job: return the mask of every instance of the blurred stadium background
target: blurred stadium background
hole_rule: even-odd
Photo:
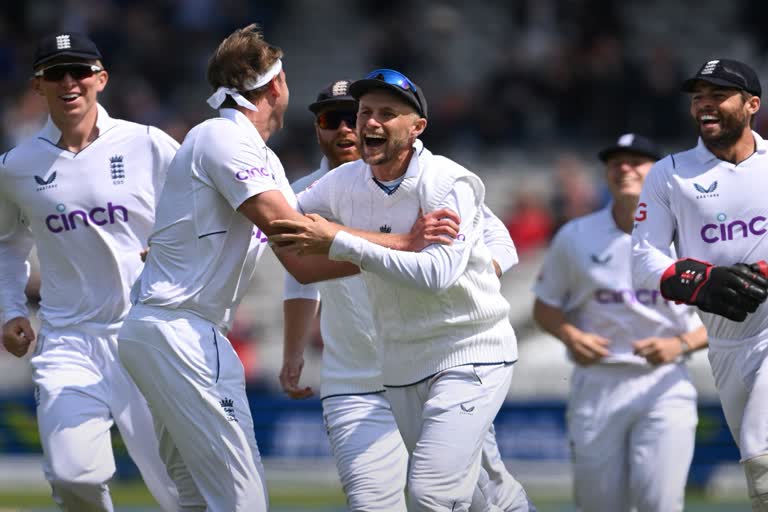
[[[521,263],[502,279],[520,345],[520,358],[507,402],[496,423],[501,451],[510,467],[546,511],[569,510],[570,474],[563,416],[571,369],[560,343],[534,328],[530,316],[533,299],[530,289],[549,239],[563,222],[604,205],[607,197],[595,152],[623,132],[638,132],[656,139],[669,151],[681,150],[696,143],[684,96],[677,91],[681,79],[710,58],[731,57],[751,63],[766,84],[768,71],[768,3],[757,0],[716,1],[712,0],[510,0],[465,2],[460,0],[281,0],[7,0],[0,11],[0,152],[37,130],[46,117],[44,105],[27,87],[35,42],[41,35],[61,29],[87,31],[101,48],[112,79],[101,100],[113,116],[159,126],[180,140],[191,126],[212,114],[204,101],[210,91],[204,79],[208,55],[229,32],[256,20],[263,26],[267,40],[283,48],[291,99],[284,130],[270,141],[292,179],[312,171],[319,160],[310,113],[305,109],[321,86],[338,78],[355,78],[375,67],[395,67],[423,86],[431,110],[425,144],[478,172],[486,180],[489,206],[505,221],[520,251]],[[267,254],[230,335],[246,364],[257,431],[276,510],[343,510],[344,502],[330,457],[317,399],[294,403],[283,398],[277,383],[281,353],[281,270],[275,258]],[[0,351],[0,510],[53,510],[40,469],[39,448],[28,365]],[[699,393],[700,419],[686,510],[747,510],[742,473],[715,394],[705,353],[698,353],[690,364]],[[116,436],[119,469],[115,487],[118,510],[152,511],[151,502]],[[308,354],[306,382],[318,389],[321,342],[318,335]],[[759,114],[757,131],[768,135],[768,108]],[[32,303],[39,299],[34,275],[28,290]]]

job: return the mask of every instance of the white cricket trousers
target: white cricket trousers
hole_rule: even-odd
[[[408,508],[409,512],[434,511],[468,511],[471,505],[473,510],[499,510],[492,502],[494,497],[477,490],[481,476],[481,459],[483,446],[494,419],[507,395],[513,372],[512,364],[468,364],[448,369],[413,385],[386,388],[393,414],[410,457],[407,483],[408,495]],[[486,481],[479,485],[487,490],[487,474],[483,471]]]
[[[53,499],[62,510],[69,512],[113,512],[108,483],[115,471],[110,430],[113,424],[117,426],[129,454],[138,467],[147,486],[165,512],[179,511],[176,489],[160,458],[151,415],[146,402],[118,360],[117,326],[85,325],[57,328],[44,324],[38,335],[35,352],[30,361],[33,371],[38,425],[44,456],[43,468],[46,479],[51,483]]]
[[[392,414],[389,402],[382,392],[373,394],[331,396],[322,400],[324,421],[340,479],[350,512],[406,512],[406,507],[404,490],[407,470],[408,456]]]
[[[733,437],[739,448],[742,462],[759,455],[768,454],[768,391],[768,339],[758,341],[748,340],[739,342],[729,341],[732,345],[722,346],[715,342],[710,345],[708,355],[724,414]]]
[[[571,395],[567,413],[568,432],[571,444],[576,508],[582,512],[674,512],[683,510],[685,485],[693,454],[697,421],[696,390],[690,381],[686,367],[681,364],[668,364],[654,368],[627,364],[599,364],[587,367],[576,366],[572,375]]]
[[[350,512],[363,511],[406,512],[404,489],[406,481],[408,454],[403,443],[388,400],[384,393],[332,396],[322,400],[325,424],[340,478]],[[504,512],[531,512],[535,511],[520,483],[507,471],[498,449],[493,424],[487,433],[483,448],[481,465],[488,475],[487,492],[493,496],[492,502]]]
[[[189,511],[222,512],[263,512],[269,507],[262,463],[256,442],[252,418],[246,394],[243,367],[230,343],[214,324],[189,312],[139,305],[132,308],[119,333],[120,359],[147,400],[154,415],[161,454],[171,477],[176,483],[182,503]]]

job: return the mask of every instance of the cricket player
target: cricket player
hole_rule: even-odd
[[[140,252],[145,248],[155,215],[155,205],[178,144],[159,129],[112,118],[96,99],[109,81],[97,46],[84,34],[63,32],[41,38],[34,56],[32,86],[46,101],[50,115],[47,123],[37,135],[0,156],[0,310],[3,317],[3,345],[18,358],[24,356],[37,337],[32,359],[38,426],[43,449],[45,478],[51,483],[53,499],[65,511],[113,511],[108,484],[115,471],[109,427],[116,424],[148,487],[164,511],[180,511],[176,490],[160,458],[152,420],[147,404],[117,359],[117,332],[129,308],[128,293],[142,266]],[[41,270],[40,332],[36,336],[30,324],[24,291],[27,277],[26,260],[33,244],[37,247]]]
[[[378,510],[385,512],[406,511],[404,489],[407,470],[407,454],[384,392],[376,338],[365,284],[359,275],[319,283],[323,304],[320,316],[323,351],[321,394],[325,422],[340,478],[350,510]],[[294,191],[300,192],[341,164],[359,159],[356,129],[357,102],[349,93],[349,80],[337,80],[323,89],[308,109],[314,113],[317,139],[324,157],[318,170],[294,183]],[[308,330],[318,308],[314,287],[297,287],[289,277],[286,285],[284,361],[280,379],[284,389],[292,398],[305,398],[313,391],[298,385],[304,361],[303,356]],[[497,448],[492,426],[483,450],[483,465],[489,474],[489,493],[495,494],[494,504],[502,510],[533,510],[522,487],[506,470]],[[485,240],[493,253],[494,263],[500,273],[517,263],[517,254],[505,226],[485,207]],[[430,216],[421,216],[415,225],[424,231],[424,239],[430,243],[446,243],[449,239],[442,235],[439,225],[423,224]],[[413,250],[424,248],[403,239],[400,246]],[[440,210],[440,215],[447,215],[458,221],[453,212]]]
[[[381,69],[350,85],[350,94],[359,101],[357,131],[362,159],[339,166],[302,193],[301,210],[314,213],[299,221],[285,220],[272,223],[275,227],[295,231],[270,237],[275,243],[292,243],[299,254],[328,254],[332,260],[351,262],[360,267],[367,288],[377,336],[381,339],[382,377],[397,425],[410,456],[407,485],[409,510],[487,510],[492,510],[491,497],[481,491],[489,476],[481,467],[482,447],[493,420],[506,395],[517,356],[515,335],[507,317],[509,306],[502,295],[490,252],[483,239],[483,209],[484,187],[479,178],[451,160],[431,154],[417,138],[426,129],[426,102],[420,88],[398,71]],[[461,218],[457,237],[451,245],[432,244],[418,253],[386,249],[324,220],[323,216],[357,229],[408,232],[421,211],[428,212],[447,207]]]
[[[215,91],[207,102],[220,113],[190,130],[169,168],[167,182],[159,202],[146,265],[131,292],[132,307],[119,333],[121,360],[152,408],[158,428],[161,455],[189,509],[211,512],[260,512],[268,509],[267,491],[246,393],[243,367],[225,335],[231,326],[234,311],[247,290],[259,258],[267,244],[267,235],[278,232],[269,223],[274,219],[303,218],[294,208],[296,201],[280,161],[266,143],[281,127],[290,96],[282,61],[282,50],[266,41],[256,24],[232,32],[219,46],[208,63],[208,81]],[[300,258],[290,254],[279,254],[281,261],[299,282],[348,276],[359,272],[358,266],[321,257]]]
[[[751,128],[761,103],[761,85],[754,70],[744,63],[728,59],[715,59],[704,63],[696,74],[684,82],[682,89],[691,95],[690,112],[697,127],[699,138],[696,148],[668,156],[657,163],[648,175],[639,202],[633,236],[633,274],[635,287],[659,291],[667,299],[697,306],[709,336],[709,359],[727,422],[739,448],[753,510],[768,511],[768,408],[764,397],[768,391],[768,374],[765,357],[768,352],[768,315],[764,305],[768,283],[764,278],[768,253],[767,227],[768,165],[768,144]],[[677,257],[668,249],[671,243],[675,245]]]
[[[631,231],[642,184],[653,163],[661,157],[661,151],[651,140],[636,134],[626,134],[599,153],[613,202],[602,210],[571,221],[560,229],[548,250],[534,289],[536,300],[532,316],[541,327],[564,343],[576,365],[573,372],[567,419],[571,447],[576,508],[585,512],[671,512],[683,510],[685,485],[693,453],[697,420],[696,393],[684,364],[684,356],[706,346],[706,333],[692,308],[664,299],[656,289],[633,288],[631,272]]]

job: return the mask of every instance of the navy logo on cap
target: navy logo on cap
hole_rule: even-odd
[[[332,96],[344,96],[348,94],[349,81],[343,80],[345,81],[338,81],[334,83],[331,88],[331,92]]]
[[[68,35],[58,35],[60,36],[56,36],[56,40],[57,50],[69,49],[71,46],[70,36]]]
[[[711,60],[713,61],[709,61],[705,64],[700,72],[701,75],[705,75],[712,74],[720,61],[718,60]]]
[[[628,146],[626,147],[632,146],[633,142],[634,142],[635,136],[634,134],[625,134],[620,137],[616,143],[620,146]]]

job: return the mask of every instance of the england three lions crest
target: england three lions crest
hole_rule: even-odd
[[[114,184],[121,184],[125,182],[126,175],[124,161],[124,157],[121,155],[115,155],[110,158],[110,170],[111,178]]]

